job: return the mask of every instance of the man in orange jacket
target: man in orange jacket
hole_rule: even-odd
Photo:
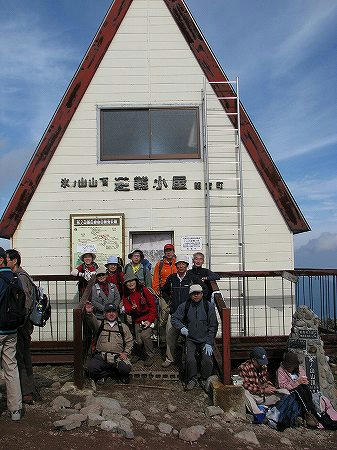
[[[166,244],[164,247],[164,257],[156,263],[153,276],[152,283],[152,287],[155,292],[159,295],[161,295],[161,289],[164,285],[168,276],[177,272],[177,269],[175,263],[176,261],[174,245],[172,244]]]

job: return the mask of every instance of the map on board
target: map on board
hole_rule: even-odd
[[[124,260],[123,231],[123,222],[124,218],[122,214],[108,215],[71,215],[71,268],[76,267],[82,263],[80,256],[86,252],[91,252],[96,254],[96,260],[97,264],[105,264],[109,256],[121,256]]]

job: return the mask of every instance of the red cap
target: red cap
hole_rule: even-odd
[[[174,245],[172,244],[166,244],[164,247],[164,251],[167,250],[172,250],[170,249],[174,250]]]

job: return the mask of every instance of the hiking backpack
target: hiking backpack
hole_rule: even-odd
[[[266,414],[268,421],[268,425],[272,428],[276,429],[279,431],[283,431],[287,428],[296,426],[295,425],[297,417],[301,415],[302,411],[302,408],[296,392],[292,392],[288,395],[284,395]]]
[[[40,327],[44,327],[49,319],[51,315],[51,306],[49,297],[43,293],[43,289],[38,287],[33,283],[33,301],[29,316],[29,318],[33,325]]]
[[[25,303],[26,297],[20,283],[17,275],[13,273],[13,278],[10,280],[0,274],[0,278],[5,282],[6,286],[0,298],[0,329],[5,331],[8,330],[15,330],[24,324],[26,317],[26,312]]]
[[[29,318],[32,324],[39,327],[44,327],[49,319],[51,315],[51,306],[49,297],[43,292],[43,288],[37,287],[30,276],[24,272],[18,272],[19,276],[23,275],[27,277],[31,283],[32,289],[32,304],[29,311]]]

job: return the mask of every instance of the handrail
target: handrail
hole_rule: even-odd
[[[295,268],[294,270],[282,269],[283,270],[261,271],[235,271],[217,272],[220,278],[239,277],[243,278],[250,277],[273,277],[282,276],[282,274],[286,272],[296,276],[303,276],[307,275],[311,276],[332,275],[337,275],[337,269],[325,269],[303,268],[298,268],[300,269]]]
[[[230,384],[231,380],[231,357],[230,344],[231,340],[230,317],[230,310],[227,306],[221,294],[215,292],[215,304],[219,313],[221,319],[222,325],[222,352],[221,356],[216,346],[214,346],[214,355],[221,373],[221,377],[224,384]],[[217,283],[212,280],[211,285],[213,292],[219,290]]]

